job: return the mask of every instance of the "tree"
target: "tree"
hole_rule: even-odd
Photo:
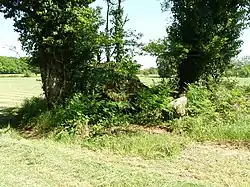
[[[14,1],[10,0],[1,0],[0,5],[0,12],[4,13],[6,18],[13,18],[15,30],[20,34],[20,39],[23,49],[32,56],[33,63],[38,64],[40,68],[44,92],[49,108],[51,108],[56,104],[64,103],[67,98],[78,89],[83,89],[84,85],[78,85],[87,73],[89,67],[97,52],[99,44],[98,29],[101,24],[100,17],[100,11],[92,9],[88,6],[95,0],[61,0],[54,0],[50,1],[44,0],[18,0]]]
[[[171,66],[172,65],[165,61],[165,54],[167,50],[166,39],[157,39],[159,40],[150,41],[145,47],[144,45],[143,51],[144,51],[150,55],[156,57],[156,62],[158,67],[158,71],[159,75],[163,78],[170,78],[177,73],[175,72],[176,68]]]
[[[173,23],[167,30],[168,35],[166,47],[167,49],[164,55],[164,63],[171,65],[176,68],[179,82],[180,93],[186,88],[189,83],[192,83],[201,79],[206,79],[210,76],[215,79],[218,79],[229,65],[231,58],[237,55],[242,42],[239,38],[242,30],[247,27],[250,1],[248,0],[241,0],[237,1],[233,0],[226,0],[222,1],[212,0],[171,0],[163,2],[163,8],[171,7],[171,11],[173,16]]]
[[[114,5],[111,0],[105,0],[107,4],[106,19],[105,35],[107,40],[106,41],[105,48],[106,58],[106,62],[110,62],[111,56],[111,52],[109,40],[110,40],[110,30],[109,26],[110,18],[109,20],[111,6]]]
[[[23,74],[31,70],[31,67],[24,61],[20,58],[12,57],[0,56],[0,74]]]
[[[118,63],[120,62],[125,58],[131,58],[135,55],[140,52],[140,48],[142,47],[142,43],[138,42],[142,35],[141,33],[136,34],[136,31],[132,30],[125,30],[124,27],[129,20],[127,15],[126,17],[125,14],[124,8],[122,5],[123,1],[121,0],[105,0],[107,4],[106,19],[106,23],[104,35],[105,37],[103,41],[105,48],[104,52],[105,50],[106,62],[116,61],[114,62]]]
[[[158,74],[158,68],[151,67],[148,69],[149,73],[150,74]]]
[[[239,59],[236,59],[232,60],[231,65],[232,63],[232,66],[226,73],[227,76],[239,77],[244,78],[250,77],[250,60],[249,56],[246,56]]]

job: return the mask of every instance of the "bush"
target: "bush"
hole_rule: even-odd
[[[134,123],[137,124],[151,125],[160,124],[167,121],[167,120],[172,119],[173,115],[172,107],[168,104],[173,100],[172,94],[173,94],[171,89],[169,85],[166,85],[166,83],[162,83],[149,89],[145,89],[137,93],[137,94],[134,101],[133,102],[133,106],[136,110],[137,111],[134,115]]]
[[[145,70],[141,73],[145,76],[149,76],[150,75],[149,71]]]
[[[22,123],[27,124],[32,118],[36,118],[42,114],[47,111],[47,107],[46,102],[43,98],[34,97],[30,99],[26,99],[23,103],[21,107],[18,112],[19,116],[21,117]]]
[[[40,98],[34,98],[25,102],[19,112],[23,126],[31,126],[37,128],[41,133],[52,130],[54,128],[58,132],[67,132],[72,135],[81,134],[81,125],[84,124],[83,128],[88,128],[88,135],[98,135],[103,134],[105,130],[117,125],[121,126],[131,124],[141,124],[148,125],[146,124],[154,125],[159,124],[172,118],[172,112],[169,104],[172,100],[170,89],[167,85],[162,84],[152,88],[143,88],[135,94],[131,96],[127,96],[125,92],[123,97],[112,94],[108,96],[101,94],[95,94],[91,95],[83,94],[77,94],[70,99],[62,106],[58,106],[49,112],[46,107],[46,102]]]
[[[49,112],[47,109],[46,102],[40,98],[34,98],[31,100],[26,100],[19,112],[23,126],[27,126],[35,128],[40,134],[46,134],[51,131],[57,134],[56,139],[79,136],[81,137],[103,135],[111,128],[115,126],[142,125],[156,125],[167,126],[170,131],[179,134],[186,134],[198,140],[233,139],[245,139],[250,138],[250,127],[248,123],[250,119],[250,87],[243,86],[239,86],[234,82],[227,80],[219,84],[215,83],[209,83],[210,88],[205,87],[204,84],[194,84],[190,85],[187,94],[188,99],[187,116],[179,118],[175,118],[173,110],[169,103],[173,100],[174,93],[169,85],[163,82],[160,84],[151,88],[141,88],[131,95],[128,96],[126,92],[109,92],[109,95],[105,92],[98,94],[88,94],[80,93],[75,95],[62,106],[58,106]]]
[[[170,128],[177,133],[182,133],[187,134],[192,137],[198,140],[247,140],[250,136],[250,127],[248,123],[250,119],[250,87],[237,86],[235,82],[225,81],[218,85],[214,85],[210,90],[205,87],[201,85],[193,85],[195,84],[189,86],[188,99],[189,102],[188,107],[188,116],[179,119],[175,119],[169,123]]]

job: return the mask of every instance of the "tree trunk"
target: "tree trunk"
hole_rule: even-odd
[[[106,57],[106,62],[110,62],[111,54],[110,45],[109,43],[110,35],[109,31],[110,33],[109,28],[109,22],[110,6],[110,0],[107,0],[107,6],[106,21],[106,26],[105,30],[106,34],[106,37],[108,41],[108,44],[107,42],[105,47]]]

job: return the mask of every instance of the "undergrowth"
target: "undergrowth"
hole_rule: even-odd
[[[213,85],[208,89],[201,85],[192,85],[189,87],[189,91],[187,95],[189,104],[188,105],[188,115],[184,117],[170,121],[168,125],[175,133],[185,134],[199,141],[210,140],[236,140],[249,141],[250,137],[250,87],[243,86],[239,86],[234,82],[225,81],[218,85]]]
[[[106,129],[115,126],[128,126],[129,124],[148,125],[158,125],[173,118],[173,111],[169,104],[173,99],[171,91],[168,86],[163,84],[152,88],[143,89],[130,98],[122,100],[113,100],[105,98],[100,94],[89,95],[81,94],[77,94],[63,106],[58,106],[51,110],[47,110],[46,103],[43,98],[34,98],[25,101],[19,111],[19,118],[22,127],[28,126],[35,129],[42,134],[47,134],[48,132],[55,131],[58,137],[66,132],[71,136],[79,135],[80,136],[92,136],[104,134]]]
[[[170,104],[173,99],[173,93],[170,87],[166,84],[162,83],[151,88],[144,88],[128,99],[115,100],[105,99],[100,95],[96,94],[92,95],[77,94],[63,106],[59,106],[50,111],[47,110],[46,103],[43,98],[34,98],[30,100],[26,100],[19,111],[19,118],[21,122],[22,128],[28,127],[35,129],[37,133],[44,135],[52,135],[58,140],[66,138],[64,137],[85,139],[90,137],[95,138],[91,141],[96,148],[96,142],[105,142],[108,138],[104,136],[109,128],[116,126],[122,126],[127,127],[134,124],[138,125],[157,126],[167,127],[166,129],[175,134],[182,134],[199,141],[212,140],[237,140],[248,141],[250,137],[250,88],[245,86],[238,86],[237,83],[230,81],[225,81],[218,84],[210,84],[209,89],[201,84],[196,84],[190,85],[187,94],[188,99],[187,116],[176,118]],[[121,140],[126,138],[122,136],[114,136]],[[108,145],[109,148],[115,149],[116,145]],[[115,138],[111,135],[110,139]],[[140,141],[135,138],[134,141]]]
[[[95,151],[100,150],[113,152],[117,154],[133,156],[139,156],[148,159],[172,158],[179,154],[190,141],[188,138],[181,137],[177,136],[171,136],[168,134],[152,134],[140,132],[136,132],[132,133],[124,133],[120,134],[110,135],[97,136],[92,138],[88,138],[83,141],[83,146]]]

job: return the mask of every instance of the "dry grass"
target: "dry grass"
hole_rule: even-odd
[[[250,162],[250,151],[245,148],[241,148],[233,146],[210,144],[192,144],[181,152],[180,156],[172,160],[165,159],[155,160],[145,160],[141,158],[115,155],[110,152],[91,151],[75,145],[68,145],[47,140],[29,140],[13,138],[9,135],[0,135],[0,163],[1,167],[0,174],[0,186],[30,187],[37,186],[98,186],[231,186],[250,186],[250,172],[249,168]]]

